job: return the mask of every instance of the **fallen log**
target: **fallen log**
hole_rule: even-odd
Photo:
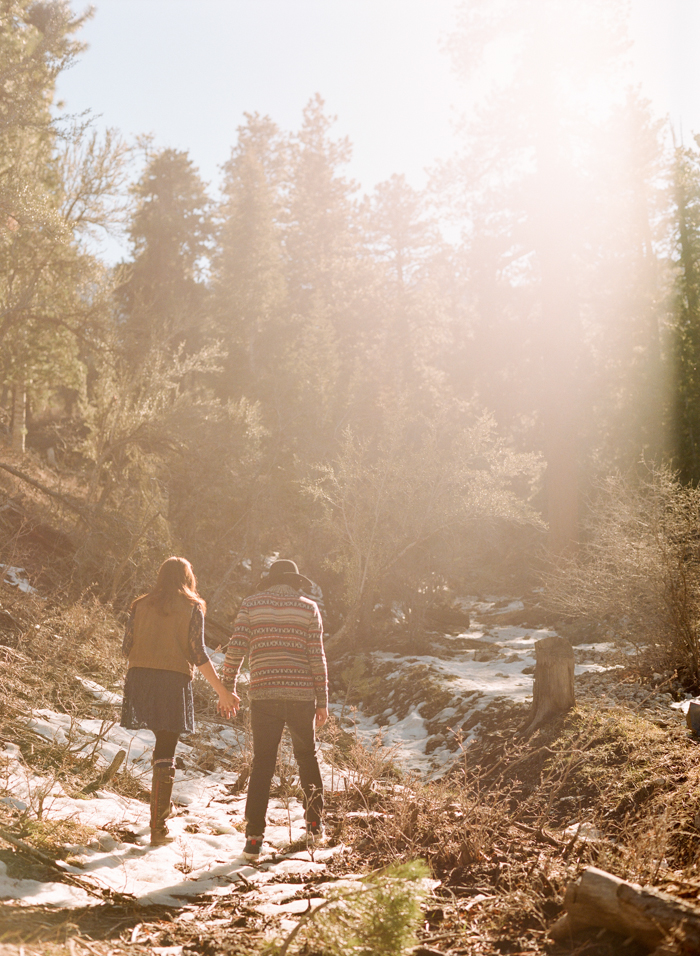
[[[70,510],[77,514],[88,523],[91,516],[89,509],[80,502],[73,498],[52,489],[23,472],[4,462],[0,462],[0,468],[18,478],[41,492],[47,496],[59,501]]]
[[[550,935],[554,940],[564,941],[585,928],[601,927],[635,939],[652,950],[664,943],[673,942],[680,953],[695,954],[700,953],[700,908],[651,887],[645,887],[627,882],[594,867],[587,867],[576,882],[569,884],[564,897],[565,914],[551,928]]]

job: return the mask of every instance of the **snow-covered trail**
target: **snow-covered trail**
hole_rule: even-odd
[[[1,800],[20,812],[35,813],[40,795],[42,817],[52,820],[72,820],[95,830],[87,845],[69,847],[64,871],[78,883],[11,878],[4,863],[0,862],[0,899],[24,904],[68,908],[88,906],[103,902],[104,890],[130,897],[139,904],[183,905],[189,897],[227,895],[234,884],[244,882],[257,890],[251,899],[267,914],[281,917],[308,908],[308,901],[290,903],[288,898],[297,894],[303,879],[325,873],[327,861],[343,850],[342,846],[305,848],[303,810],[297,799],[271,799],[265,845],[260,862],[254,867],[243,858],[245,796],[230,794],[238,774],[223,772],[205,774],[190,770],[178,770],[173,795],[176,810],[168,825],[175,842],[158,848],[149,846],[148,807],[145,803],[104,790],[80,799],[67,795],[58,781],[29,772],[16,745],[6,744],[0,755],[2,765]],[[152,735],[146,731],[133,733],[114,727],[101,741],[100,764],[105,764],[129,736],[135,770],[152,747]],[[65,732],[66,716],[42,710],[32,722],[32,728],[48,737],[52,726],[58,743]],[[72,739],[95,740],[93,722],[85,721],[71,727]],[[291,886],[282,887],[279,880],[289,878],[294,880]],[[330,783],[330,769],[325,765],[326,782]]]
[[[386,709],[372,715],[357,709],[350,715],[356,734],[370,748],[377,740],[394,753],[401,766],[418,774],[441,774],[455,759],[459,748],[465,747],[483,728],[482,718],[497,713],[501,702],[529,705],[532,699],[536,642],[554,634],[549,628],[497,624],[491,618],[524,610],[522,601],[502,602],[495,598],[484,600],[465,598],[461,603],[470,613],[471,623],[460,632],[442,636],[438,652],[407,657],[383,652],[372,653],[373,662],[384,667]],[[620,667],[626,652],[607,643],[579,645],[575,649],[575,676],[608,674]],[[450,703],[430,717],[430,701],[415,699],[402,708],[394,687],[410,688],[413,675],[429,674],[434,685],[449,689]]]
[[[220,768],[208,773],[198,768],[192,746],[181,742],[173,796],[177,811],[168,823],[175,842],[155,849],[149,846],[148,806],[142,801],[105,790],[78,797],[68,795],[58,780],[40,776],[27,766],[17,745],[6,741],[0,753],[0,801],[27,817],[74,821],[92,829],[86,845],[69,847],[65,870],[77,885],[57,880],[48,882],[11,878],[0,861],[0,899],[21,904],[72,908],[100,904],[106,891],[126,895],[140,904],[183,905],[189,897],[225,896],[242,883],[252,886],[251,905],[282,922],[309,906],[308,899],[298,899],[301,883],[313,881],[313,899],[322,899],[328,862],[344,847],[305,848],[303,810],[297,799],[271,799],[266,840],[261,860],[255,867],[243,859],[245,795],[236,791],[237,774]],[[551,633],[544,629],[483,623],[491,604],[473,605],[472,623],[464,632],[445,639],[448,653],[408,658],[378,653],[373,657],[385,666],[386,708],[374,717],[356,710],[342,714],[343,726],[369,747],[392,748],[396,762],[424,776],[445,769],[457,756],[445,741],[445,728],[470,724],[465,740],[478,731],[480,713],[504,700],[526,703],[532,692],[535,642]],[[149,731],[130,732],[105,719],[77,719],[39,708],[26,719],[29,731],[85,754],[95,751],[98,769],[109,765],[120,749],[126,751],[129,771],[148,790],[153,736]],[[419,700],[407,708],[393,698],[391,685],[414,666],[424,669],[449,688],[450,704],[428,719]],[[244,744],[241,732],[231,725],[202,722],[199,736],[212,751],[237,753]],[[576,675],[602,673],[618,665],[605,660],[606,647],[600,644],[577,647]],[[322,762],[325,786],[339,789],[352,782],[324,758]],[[114,707],[120,696],[89,681],[82,681],[100,702]],[[338,704],[334,713],[339,720],[344,709]],[[433,732],[439,725],[442,737]],[[328,885],[339,885],[329,877]]]

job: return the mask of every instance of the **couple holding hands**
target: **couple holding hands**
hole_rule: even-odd
[[[323,838],[323,787],[316,751],[315,733],[328,719],[328,690],[321,615],[316,603],[299,592],[313,587],[291,560],[276,560],[263,576],[256,592],[244,599],[237,616],[220,675],[214,670],[204,643],[205,602],[198,593],[195,575],[187,559],[172,556],[161,565],[154,588],[132,602],[122,647],[128,663],[123,699],[121,725],[129,729],[150,729],[155,735],[150,810],[151,846],[172,842],[167,829],[175,771],[175,751],[180,735],[194,732],[194,710],[191,683],[196,666],[218,695],[218,712],[226,718],[236,715],[241,702],[235,691],[242,663],[247,657],[250,671],[249,695],[253,741],[253,760],[245,807],[246,833],[245,858],[256,861],[262,846],[271,783],[284,725],[289,728],[304,798],[307,842],[312,843]]]

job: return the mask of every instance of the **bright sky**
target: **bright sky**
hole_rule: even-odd
[[[95,0],[96,14],[83,33],[90,49],[59,82],[59,93],[72,113],[90,109],[104,125],[119,128],[125,136],[153,132],[156,146],[188,150],[204,179],[216,184],[219,166],[227,159],[244,112],[268,113],[284,130],[298,130],[304,105],[317,92],[324,97],[329,112],[338,116],[337,133],[349,136],[355,151],[349,172],[368,191],[395,172],[403,172],[417,188],[425,182],[424,168],[453,151],[452,122],[458,114],[462,94],[439,42],[452,31],[459,0]],[[669,113],[677,130],[681,124],[685,138],[700,127],[700,0],[633,0],[633,33],[645,87],[661,114]],[[71,0],[75,11],[85,8],[81,0]]]
[[[328,112],[338,116],[337,133],[350,136],[356,156],[350,173],[368,189],[398,171],[409,171],[414,181],[434,158],[451,150],[450,105],[445,93],[451,86],[449,61],[439,50],[439,38],[452,25],[453,0],[95,0],[96,14],[83,33],[91,48],[60,81],[59,92],[71,112],[89,108],[127,135],[154,131],[157,145],[188,150],[206,180],[216,180],[218,166],[227,159],[245,112],[268,114],[285,130],[298,130],[304,106],[317,91],[325,98]],[[78,0],[71,0],[75,11],[83,8]]]

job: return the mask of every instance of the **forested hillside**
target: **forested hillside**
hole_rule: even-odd
[[[557,921],[583,867],[599,866],[625,880],[667,890],[673,915],[657,953],[697,953],[700,829],[694,713],[700,680],[700,136],[675,133],[626,78],[626,4],[618,0],[465,0],[446,52],[465,84],[458,146],[417,190],[400,170],[368,192],[348,177],[351,152],[319,90],[293,130],[251,111],[230,134],[230,154],[216,182],[204,183],[188,152],[107,131],[56,101],[57,79],[81,56],[85,19],[68,0],[0,0],[0,890],[0,954],[143,954],[356,953],[412,956],[646,952],[662,938],[657,924],[634,940],[609,935],[611,920]],[[233,616],[273,557],[291,558],[321,588],[332,712],[320,738],[327,786],[327,847],[309,847],[289,753],[281,760],[264,866],[244,864],[244,796],[253,755],[245,710],[224,724],[203,679],[195,683],[198,730],[179,745],[173,846],[147,844],[151,733],[119,727],[124,612],[170,554],[189,558],[207,603],[206,636],[212,650],[228,640]],[[564,715],[524,714],[543,634],[566,648],[569,698]],[[121,237],[121,261],[103,253],[105,237]],[[418,763],[404,766],[395,757],[408,738]]]
[[[468,86],[499,43],[515,50],[511,70],[491,85],[464,121],[461,151],[434,170],[428,188],[417,192],[399,172],[366,195],[345,175],[352,144],[339,138],[320,94],[308,103],[298,130],[281,130],[270,117],[251,114],[231,136],[231,151],[218,183],[204,184],[186,152],[126,142],[117,130],[98,136],[87,117],[68,116],[54,96],[55,79],[79,55],[82,20],[66,2],[2,1],[0,90],[0,415],[4,485],[20,510],[6,522],[5,561],[24,528],[19,499],[30,491],[62,538],[56,546],[75,586],[122,607],[144,585],[164,555],[183,552],[192,560],[213,610],[226,615],[255,580],[264,556],[277,552],[296,558],[324,589],[331,630],[344,626],[359,641],[370,639],[377,599],[401,603],[406,627],[420,629],[428,606],[441,600],[446,586],[481,587],[531,578],[545,544],[556,557],[581,542],[600,478],[616,471],[632,477],[641,462],[671,463],[686,483],[698,479],[698,262],[700,258],[700,149],[692,137],[680,145],[619,70],[625,47],[623,8],[611,3],[524,2],[498,9],[486,2],[465,4],[449,52]],[[128,235],[130,255],[114,266],[94,255],[95,237],[109,231]],[[543,43],[543,17],[559,38],[559,45]]]

